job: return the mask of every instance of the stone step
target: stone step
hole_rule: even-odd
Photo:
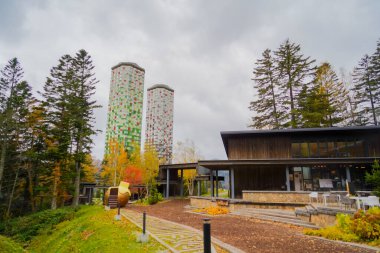
[[[308,228],[314,228],[312,229],[319,228],[314,224],[310,222],[306,221],[305,221],[296,216],[294,212],[285,211],[277,210],[257,209],[247,208],[243,208],[245,209],[240,209],[235,211],[230,214],[235,215],[237,215],[265,220],[277,222],[294,225],[303,227]]]
[[[295,219],[297,218],[294,212],[282,211],[275,211],[263,209],[243,209],[239,210],[233,212],[235,213],[246,214],[254,214],[270,216],[278,217],[283,218]]]

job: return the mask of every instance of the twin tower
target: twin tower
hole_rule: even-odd
[[[145,70],[135,63],[127,62],[121,62],[112,68],[108,113],[108,118],[106,134],[106,148],[105,153],[108,154],[108,144],[111,139],[123,144],[129,154],[132,150],[134,145],[141,146],[141,135],[143,112],[144,82]],[[168,86],[163,84],[157,84],[147,89],[147,103],[146,120],[145,141],[155,146],[160,158],[165,163],[171,163],[173,148],[173,118],[174,96],[174,90]]]

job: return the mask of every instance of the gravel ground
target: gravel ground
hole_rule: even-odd
[[[293,253],[316,252],[326,253],[338,252],[347,253],[351,252],[372,253],[376,251],[324,240],[307,236],[302,234],[302,228],[294,226],[250,218],[226,215],[216,216],[211,218],[211,232],[213,236],[224,242],[234,246],[247,252],[270,252]],[[189,200],[183,199],[176,199],[149,206],[141,206],[132,204],[128,204],[126,208],[141,212],[146,211],[149,218],[149,215],[176,222],[202,230],[203,220],[204,216],[186,212],[185,206],[190,204]]]

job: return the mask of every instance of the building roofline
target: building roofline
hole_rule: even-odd
[[[168,90],[174,92],[174,89],[173,89],[167,85],[165,84],[156,84],[147,89],[147,91],[148,91],[158,88],[163,88]]]
[[[375,131],[380,131],[380,126],[376,126],[361,126],[339,127],[312,128],[279,129],[267,130],[253,130],[231,131],[222,131],[220,132],[226,154],[228,155],[228,147],[227,138],[234,136],[249,136],[272,135],[285,134],[310,133],[314,132],[325,133],[350,132]]]
[[[137,64],[132,62],[121,62],[111,68],[113,71],[116,67],[117,68],[121,66],[130,66],[140,70],[144,72],[145,72],[145,69],[141,67]]]

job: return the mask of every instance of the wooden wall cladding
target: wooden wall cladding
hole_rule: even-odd
[[[285,167],[269,166],[257,166],[250,168],[237,168],[234,170],[235,182],[235,195],[238,199],[242,197],[242,190],[267,190],[278,191],[286,189],[286,176]]]
[[[255,137],[232,137],[228,139],[228,159],[260,159],[283,158],[291,158],[291,142],[290,137],[284,136],[285,137],[277,136],[259,136]]]
[[[367,138],[368,144],[368,156],[373,157],[379,157],[380,155],[380,135],[377,136],[373,135],[371,136],[369,136],[368,140]]]

